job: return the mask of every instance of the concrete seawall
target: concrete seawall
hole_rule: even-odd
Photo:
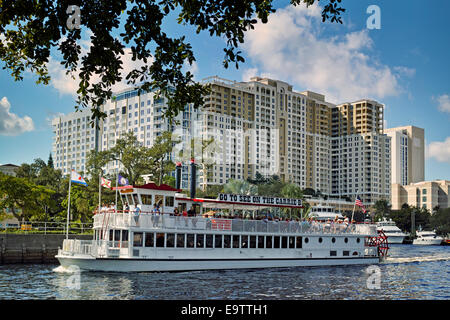
[[[66,235],[62,234],[49,234],[45,235],[41,234],[14,234],[2,233],[0,236],[0,264],[42,263],[59,263],[55,257],[58,251],[58,248],[61,247]],[[69,239],[92,240],[92,235],[69,235]]]

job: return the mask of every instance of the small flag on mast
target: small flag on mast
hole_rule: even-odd
[[[361,207],[361,208],[364,214],[365,213],[366,213],[365,207],[364,206],[359,196],[359,194],[356,198],[355,203],[357,206]]]
[[[111,181],[106,179],[102,177],[101,178],[101,186],[111,189],[112,189],[111,185]]]
[[[87,184],[83,178],[81,177],[82,176],[75,171],[73,169],[71,172],[71,182],[79,184],[86,186],[87,186]]]
[[[121,185],[127,185],[129,184],[128,180],[119,174],[118,177],[118,183]]]

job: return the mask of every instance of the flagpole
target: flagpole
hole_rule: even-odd
[[[353,219],[356,205],[356,199],[358,196],[358,190],[357,190],[355,199],[354,206],[352,214],[351,223],[353,223]]]
[[[66,239],[68,239],[69,224],[70,216],[70,204],[71,186],[72,174],[70,174],[69,181],[69,186],[68,203],[67,215],[66,230]]]
[[[118,184],[118,173],[119,169],[117,167],[116,182],[116,186],[115,201],[115,209],[116,211],[114,212],[117,212],[117,204],[118,188],[117,190]]]
[[[99,200],[98,213],[100,213],[101,209],[101,172],[99,172]]]

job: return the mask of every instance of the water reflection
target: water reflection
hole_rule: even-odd
[[[206,271],[171,273],[110,273],[80,272],[79,277],[79,288],[76,287],[75,273],[55,272],[56,265],[0,265],[0,299],[43,299],[88,300],[95,299],[102,300],[125,299],[184,299],[188,300],[199,299],[327,299],[331,300],[350,299],[450,299],[450,247],[434,247],[396,246],[391,248],[391,259],[378,266],[380,271],[380,289],[368,289],[367,281],[371,274],[367,270],[368,265],[331,267],[308,267],[250,270]]]

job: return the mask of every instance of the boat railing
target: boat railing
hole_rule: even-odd
[[[210,217],[206,218],[201,216],[189,217],[166,214],[141,213],[137,215],[125,212],[110,213],[102,213],[94,215],[94,228],[127,228],[158,229],[193,230],[215,230],[239,232],[257,232],[280,233],[306,233],[351,234],[372,235],[377,234],[376,225],[372,224],[350,224],[342,222],[330,222],[286,220],[275,221],[267,220],[230,219]]]
[[[97,240],[87,240],[69,239],[65,239],[63,242],[62,250],[60,250],[60,255],[83,255],[95,257],[109,257],[120,256],[121,250],[125,249],[128,250],[128,241],[119,241]]]
[[[74,255],[72,254],[89,255],[94,255],[94,251],[93,248],[95,244],[92,240],[88,240],[68,239],[64,239],[62,249],[62,254],[69,254]]]

